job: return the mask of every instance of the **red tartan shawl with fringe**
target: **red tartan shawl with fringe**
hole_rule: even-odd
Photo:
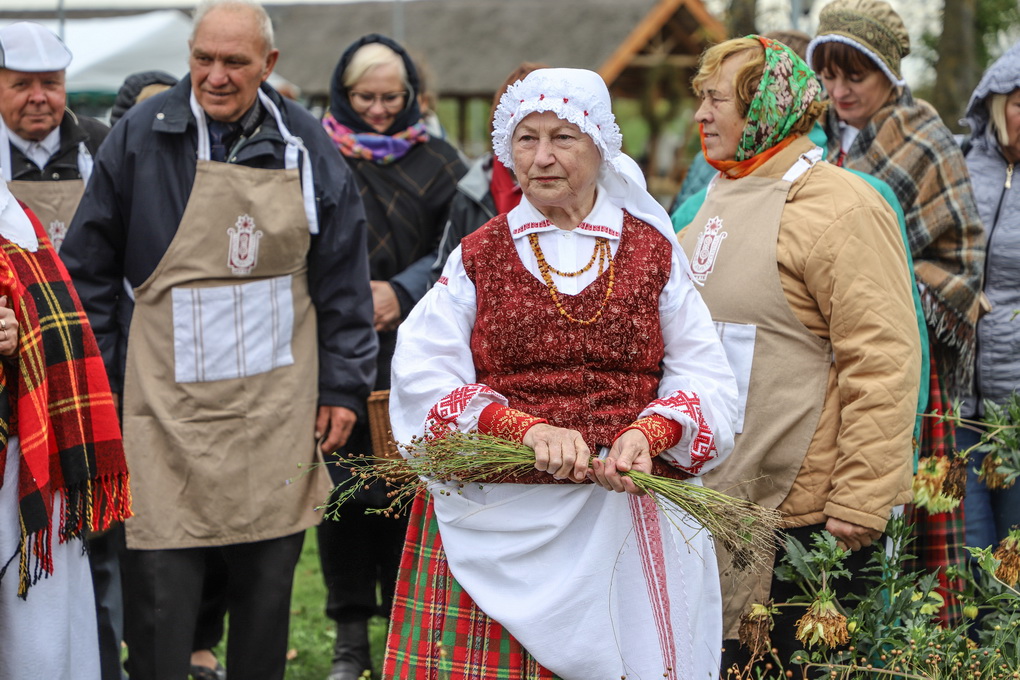
[[[18,321],[19,343],[17,357],[3,358],[0,374],[0,482],[3,483],[8,436],[18,436],[21,450],[18,489],[21,539],[15,556],[0,555],[0,580],[18,557],[19,573],[19,596],[26,597],[29,587],[52,572],[53,503],[57,492],[62,494],[58,535],[61,543],[92,531],[100,531],[130,516],[129,482],[117,414],[99,349],[66,269],[57,256],[35,214],[25,208],[39,240],[39,249],[33,253],[0,236],[0,295],[6,295]]]

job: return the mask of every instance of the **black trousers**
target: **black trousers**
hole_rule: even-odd
[[[180,680],[187,677],[197,624],[201,615],[207,575],[221,559],[227,570],[226,604],[230,619],[226,661],[231,677],[247,680],[280,680],[284,679],[289,626],[289,614],[294,572],[304,539],[304,531],[277,539],[219,547],[166,550],[127,550],[122,558],[125,610],[125,637],[128,647],[127,671],[132,680]]]
[[[91,569],[96,606],[102,680],[122,680],[125,676],[121,667],[121,642],[123,635],[123,605],[120,558],[124,550],[124,524],[117,524],[106,532],[88,539],[90,569]]]
[[[364,514],[367,508],[387,505],[386,490],[383,484],[376,483],[373,490],[342,506],[336,519],[324,519],[317,529],[320,562],[327,591],[326,615],[339,623],[366,619],[373,615],[389,617],[408,520],[406,516],[394,519],[377,514]],[[370,437],[367,424],[358,422],[343,452],[365,453],[371,450]],[[328,465],[334,484],[341,483],[347,476],[339,466]]]
[[[793,654],[804,647],[795,637],[796,623],[805,612],[805,607],[779,607],[779,613],[773,616],[775,626],[771,633],[772,645],[787,670],[793,669],[796,676],[799,672],[795,666],[788,663]],[[868,593],[868,583],[857,577],[868,563],[875,551],[883,549],[885,542],[883,537],[867,548],[853,552],[844,560],[844,565],[851,575],[851,579],[841,579],[831,582],[833,591],[843,604],[849,603],[842,599],[851,593],[862,596]],[[750,663],[750,653],[736,640],[725,640],[722,658],[721,678],[727,678],[726,671],[736,665],[742,670]],[[771,584],[771,598],[776,604],[787,602],[792,598],[804,594],[797,582],[782,581],[774,575]],[[824,524],[819,524],[785,530],[785,534],[795,538],[807,547],[811,544],[813,534],[824,530]],[[763,678],[785,679],[785,675],[776,666],[770,654],[753,667],[759,669]],[[782,545],[776,554],[775,565],[779,565],[787,551]],[[760,677],[752,671],[751,677]],[[770,663],[774,668],[766,669]]]

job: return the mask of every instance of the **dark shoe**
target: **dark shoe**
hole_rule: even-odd
[[[370,677],[366,672],[362,673],[352,670],[345,664],[343,668],[334,663],[331,673],[327,676],[327,680],[361,680]]]
[[[337,635],[334,647],[331,671],[327,680],[361,680],[365,671],[371,672],[371,660],[368,633],[368,622],[366,618],[352,621],[337,623]]]
[[[200,665],[191,665],[189,671],[190,678],[193,680],[226,680],[227,677],[226,670],[218,661],[215,669]]]

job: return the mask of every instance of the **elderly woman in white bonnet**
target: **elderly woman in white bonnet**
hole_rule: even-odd
[[[688,517],[666,517],[619,472],[634,469],[696,480],[723,460],[732,447],[737,388],[707,311],[694,287],[665,211],[652,199],[634,162],[620,152],[621,138],[605,83],[593,71],[542,68],[511,86],[500,102],[494,121],[493,147],[501,162],[516,175],[525,196],[518,207],[491,220],[454,249],[439,281],[401,325],[393,367],[390,419],[397,441],[474,430],[523,443],[535,451],[535,469],[506,483],[467,486],[447,496],[438,483],[415,500],[401,568],[383,674],[387,678],[422,677],[431,670],[449,678],[711,678],[718,673],[721,636],[720,592],[711,536]]]

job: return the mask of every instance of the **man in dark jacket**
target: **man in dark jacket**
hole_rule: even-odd
[[[173,88],[136,105],[115,126],[96,159],[94,175],[71,228],[63,253],[96,333],[115,391],[121,391],[126,452],[132,472],[134,516],[126,525],[128,549],[124,558],[125,626],[131,680],[186,678],[204,578],[210,556],[222,557],[229,571],[227,667],[231,678],[278,680],[284,677],[291,585],[305,529],[318,523],[330,487],[325,468],[313,464],[345,442],[374,381],[376,351],[363,210],[352,175],[316,119],[265,84],[276,62],[271,23],[263,8],[245,0],[215,0],[198,8],[190,42],[189,75]]]
[[[108,131],[108,127],[96,120],[75,114],[66,108],[65,70],[71,61],[71,53],[59,38],[43,26],[32,22],[17,22],[0,29],[0,165],[11,192],[33,210],[42,222],[55,249],[59,250],[92,169],[93,157]]]

